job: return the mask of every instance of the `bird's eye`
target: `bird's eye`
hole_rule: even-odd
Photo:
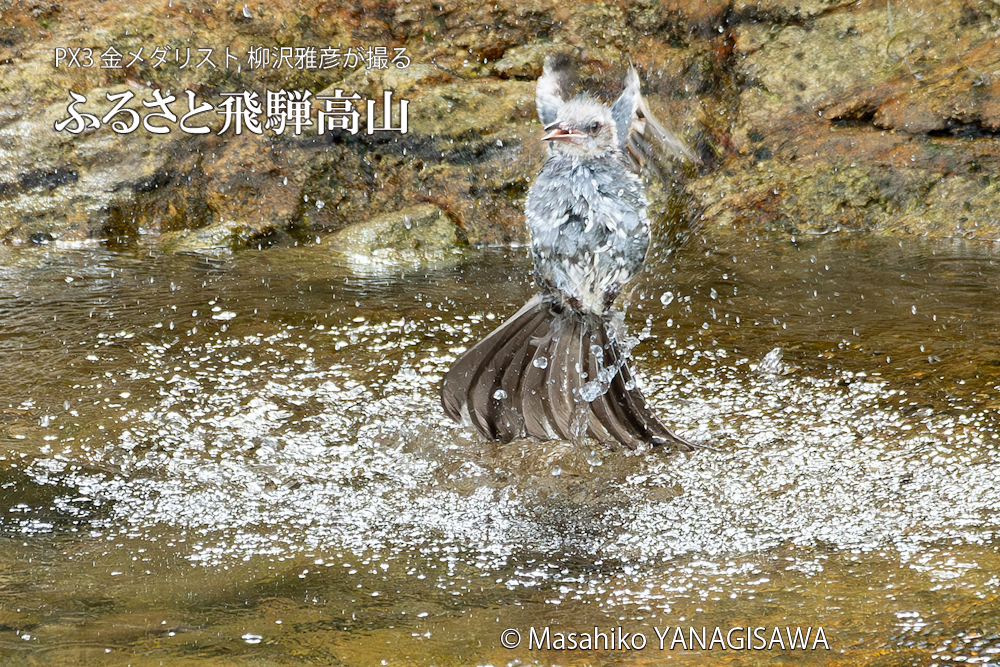
[[[592,133],[596,133],[600,130],[601,126],[601,123],[597,121],[593,121],[591,125],[590,126],[590,132]]]

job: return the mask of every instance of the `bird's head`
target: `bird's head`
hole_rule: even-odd
[[[545,126],[546,134],[541,140],[547,141],[555,153],[574,157],[587,158],[598,157],[618,151],[616,123],[610,109],[604,105],[586,97],[581,97],[565,102],[558,110],[555,121]]]

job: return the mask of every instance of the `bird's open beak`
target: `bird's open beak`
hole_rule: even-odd
[[[577,142],[585,138],[585,134],[576,130],[559,127],[553,124],[543,128],[549,132],[541,138],[541,141],[564,141]]]

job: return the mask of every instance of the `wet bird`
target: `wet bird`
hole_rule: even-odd
[[[673,433],[652,412],[636,384],[618,331],[622,316],[611,306],[622,290],[642,269],[651,235],[643,184],[637,173],[654,148],[694,160],[685,146],[662,128],[646,107],[636,70],[630,66],[622,93],[610,107],[585,94],[567,99],[570,67],[566,56],[549,57],[537,84],[536,105],[548,145],[548,158],[529,192],[525,210],[539,292],[508,320],[458,358],[443,380],[442,401],[445,412],[457,422],[469,421],[486,437],[504,442],[520,437],[576,440],[586,435],[609,445],[618,443],[632,450],[644,445],[671,445],[686,452],[696,446]]]

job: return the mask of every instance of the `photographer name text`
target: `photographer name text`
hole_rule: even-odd
[[[509,628],[501,633],[501,644],[508,649],[519,648],[524,642],[528,650],[590,650],[623,651],[650,649],[667,650],[722,650],[745,651],[774,650],[831,650],[823,627],[776,626],[772,627],[756,627],[744,626],[727,628],[715,627],[654,627],[652,636],[642,632],[627,632],[620,626],[604,630],[595,626],[592,631],[581,632],[557,630],[547,627],[529,627],[525,638],[520,630]]]

